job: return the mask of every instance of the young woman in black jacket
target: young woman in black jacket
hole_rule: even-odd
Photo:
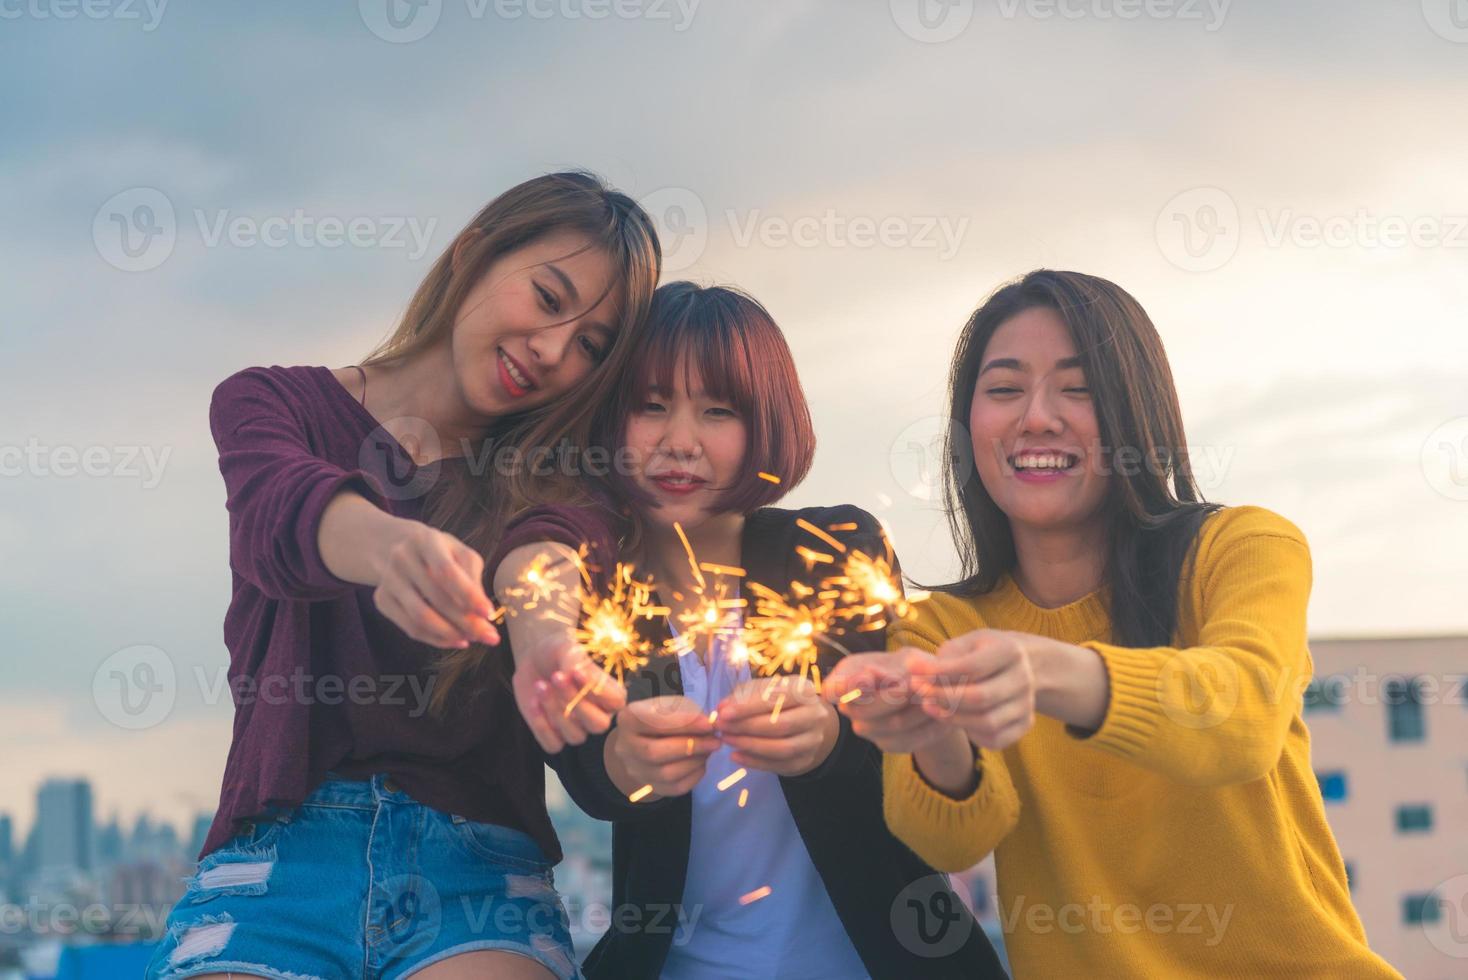
[[[815,450],[809,413],[785,338],[761,306],[737,291],[675,283],[659,289],[622,398],[602,421],[602,441],[618,465],[608,480],[616,504],[544,506],[525,513],[511,526],[491,562],[498,594],[515,612],[508,621],[511,642],[522,652],[575,645],[573,617],[581,587],[573,559],[578,548],[599,592],[620,560],[653,577],[665,615],[643,622],[641,639],[652,656],[625,676],[628,699],[606,734],[586,736],[586,720],[569,721],[565,710],[588,680],[572,672],[539,685],[540,708],[526,717],[574,800],[593,817],[614,821],[612,926],[583,964],[589,977],[727,980],[737,977],[859,978],[1004,977],[997,955],[946,880],[890,834],[883,816],[881,755],[797,673],[760,678],[745,649],[740,617],[754,614],[756,583],[778,594],[818,589],[834,568],[810,554],[857,550],[883,556],[887,547],[876,519],[855,506],[785,510],[768,507],[804,478]],[[883,632],[849,629],[835,639],[849,651],[881,649]],[[556,598],[524,606],[525,576],[531,568]],[[717,628],[707,628],[699,613],[716,593],[726,598]]]

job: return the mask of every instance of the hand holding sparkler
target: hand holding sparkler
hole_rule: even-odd
[[[782,776],[801,776],[822,764],[835,746],[840,726],[836,711],[821,699],[812,680],[789,674],[766,678],[759,678],[741,685],[718,705],[715,729],[724,742],[735,749],[731,760],[740,765],[770,771]]]
[[[496,593],[503,599],[516,669],[512,685],[518,707],[542,749],[551,754],[584,742],[588,734],[607,731],[611,715],[626,703],[626,693],[620,681],[622,660],[597,659],[614,630],[603,615],[581,624],[581,611],[590,601],[582,555],[563,545],[546,542],[519,547],[506,556],[495,573]]]
[[[895,652],[854,654],[843,659],[826,679],[822,694],[851,720],[853,733],[870,741],[885,752],[900,754],[913,752],[942,738],[949,726],[926,708],[913,673],[913,665],[934,661],[933,655],[909,647]]]
[[[981,629],[944,641],[933,655],[917,654],[908,661],[913,690],[920,696],[927,716],[960,729],[978,747],[1000,750],[1014,743],[1034,725],[1036,701],[1036,681],[1028,641],[1044,644],[1045,639],[1008,631]]]
[[[677,695],[649,698],[629,703],[619,714],[616,727],[606,741],[604,757],[609,777],[634,802],[656,798],[685,795],[704,777],[708,759],[721,745],[712,724],[700,705],[685,697]]]

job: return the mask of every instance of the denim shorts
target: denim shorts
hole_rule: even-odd
[[[249,973],[274,980],[396,980],[457,954],[480,950],[502,950],[533,958],[560,980],[583,977],[574,960],[566,912],[555,889],[552,870],[538,844],[522,832],[443,813],[416,802],[381,774],[364,781],[329,779],[297,808],[247,825],[243,833],[203,858],[168,920],[168,927],[146,974],[149,980],[176,980],[217,972]]]

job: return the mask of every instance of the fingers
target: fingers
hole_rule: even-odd
[[[767,738],[750,735],[723,735],[723,742],[731,747],[734,751],[731,757],[736,763],[753,765],[759,768],[779,768],[808,757],[821,744],[819,731],[805,731],[792,736],[779,738]]]
[[[711,736],[655,737],[630,736],[624,740],[630,752],[646,765],[659,766],[679,764],[692,760],[705,760],[723,744],[719,739]]]
[[[935,656],[925,658],[911,658],[908,665],[913,675],[921,677],[934,677],[969,683],[985,680],[1009,668],[1023,655],[1022,649],[1011,633],[985,629],[974,631],[946,641],[939,646]]]
[[[561,673],[565,673],[576,683],[578,693],[584,691],[581,703],[608,714],[616,713],[627,704],[627,693],[624,685],[592,661],[580,646],[570,646],[560,659]]]
[[[380,612],[413,639],[444,649],[464,649],[470,644],[462,633],[445,620],[410,586],[404,584],[396,587],[380,586],[374,591],[374,601]]]
[[[982,713],[1019,697],[1027,696],[1033,686],[1026,671],[1008,670],[980,682],[961,683],[940,677],[923,679],[915,683],[915,691],[924,704],[934,706],[953,715]]]
[[[491,645],[498,645],[501,639],[500,631],[491,622],[497,612],[484,587],[484,559],[477,551],[461,543],[452,550],[457,571],[453,578],[464,592],[468,602],[473,626],[479,639]]]
[[[415,587],[442,617],[454,623],[467,639],[496,644],[500,636],[488,622],[492,607],[479,580],[470,578],[462,563],[478,563],[482,573],[482,560],[468,548],[449,535],[440,533],[424,541],[415,568],[411,563],[405,571]]]
[[[549,754],[557,754],[565,748],[565,743],[544,712],[542,706],[543,694],[538,688],[545,687],[544,682],[527,676],[523,672],[517,671],[512,682],[517,705],[526,723],[542,750]]]
[[[1017,741],[1033,726],[1034,714],[1032,705],[1023,699],[1017,699],[972,719],[966,719],[960,724],[965,733],[973,743],[981,747],[996,750],[1005,748]]]
[[[842,658],[833,671],[824,678],[822,686],[822,695],[829,700],[838,701],[853,691],[869,693],[877,689],[885,689],[900,686],[905,682],[907,672],[903,656],[904,650],[890,653],[854,654]]]
[[[710,736],[714,734],[714,726],[698,704],[683,696],[662,696],[630,702],[620,714],[619,726],[634,734],[650,736]]]

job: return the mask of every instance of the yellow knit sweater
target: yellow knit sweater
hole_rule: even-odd
[[[1196,575],[1180,590],[1178,648],[1129,648],[1112,645],[1105,589],[1057,609],[1037,607],[1006,577],[993,592],[965,600],[937,594],[894,632],[888,646],[935,650],[943,640],[985,627],[1044,635],[1089,648],[1104,659],[1111,697],[1103,725],[1088,738],[1045,716],[1012,748],[979,752],[980,785],[969,799],[954,800],[931,788],[917,772],[910,755],[887,755],[884,764],[886,818],[893,833],[939,870],[961,870],[995,852],[1001,921],[1016,978],[1372,978],[1401,976],[1368,948],[1312,770],[1301,693],[1313,670],[1305,636],[1312,563],[1304,537],[1292,523],[1260,507],[1223,509],[1206,520],[1198,538]]]

